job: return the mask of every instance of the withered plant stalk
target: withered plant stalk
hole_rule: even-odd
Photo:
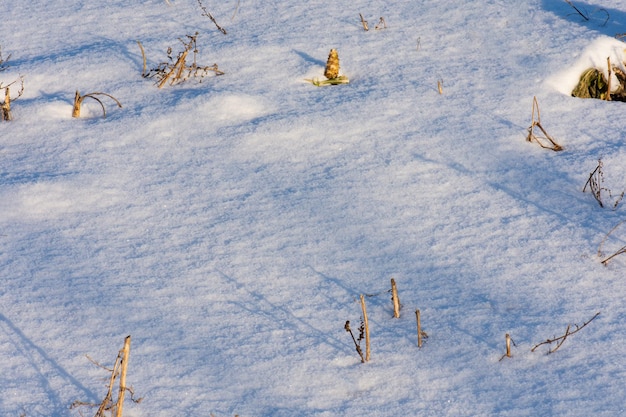
[[[365,339],[366,349],[365,360],[367,363],[370,359],[371,354],[370,343],[370,332],[369,328],[368,319],[364,295],[360,295],[360,299],[363,316],[364,327],[365,333]]]
[[[612,74],[610,57],[607,57],[608,74],[607,81],[607,91],[606,98],[605,96],[606,101],[611,101],[611,87],[612,89],[611,82]]]
[[[6,86],[2,86],[2,83],[0,83],[0,90],[5,89],[5,95],[4,100],[0,106],[0,110],[2,115],[2,120],[7,121],[14,120],[11,111],[11,100],[15,101],[23,94],[24,90],[24,86],[23,77],[18,78],[20,79],[14,81]],[[10,86],[17,82],[19,80],[21,85],[16,98],[11,99]]]
[[[391,286],[392,298],[394,314],[394,318],[399,318],[400,316],[400,301],[398,295],[397,286],[394,278],[391,278]]]
[[[199,66],[197,63],[197,56],[198,52],[197,45],[197,41],[198,31],[193,35],[187,35],[187,42],[180,38],[179,40],[185,48],[177,56],[175,60],[172,54],[172,48],[167,49],[168,62],[162,62],[155,68],[146,72],[146,56],[142,44],[138,42],[142,54],[144,65],[142,76],[145,78],[157,78],[157,87],[162,88],[168,81],[171,86],[185,81],[190,78],[204,78],[208,73],[212,72],[217,76],[225,74],[219,69],[217,64],[210,66]],[[193,52],[193,62],[190,64],[186,63],[189,56],[189,52]]]
[[[418,348],[422,348],[422,338],[421,319],[421,314],[419,309],[418,308],[415,312],[416,316],[417,328],[417,337],[418,343],[417,341]]]
[[[547,340],[536,345],[530,350],[533,352],[539,347],[545,344],[549,345],[556,342],[558,343],[554,349],[549,349],[548,354],[553,353],[559,349],[563,344],[567,337],[576,333],[581,330],[597,317],[601,314],[598,312],[590,319],[584,323],[580,326],[575,323],[575,330],[570,331],[572,325],[568,325],[564,335],[551,339],[547,339]]]
[[[75,401],[70,408],[75,408],[83,406],[98,407],[97,411],[94,417],[104,417],[107,412],[113,417],[122,417],[125,392],[129,391],[131,395],[131,400],[137,403],[141,403],[142,397],[136,400],[133,398],[134,394],[132,387],[126,387],[126,380],[130,350],[131,337],[129,334],[125,339],[123,348],[119,351],[112,369],[108,369],[99,364],[88,357],[91,362],[105,369],[111,373],[106,395],[100,404],[93,404],[79,401]],[[113,393],[115,382],[118,377],[120,378],[119,383],[119,389],[117,398],[115,402],[113,400]]]
[[[5,89],[5,99],[1,107],[2,109],[2,119],[6,121],[11,121],[12,119],[11,108],[10,104],[11,100],[10,95],[10,88],[7,86]]]
[[[207,10],[202,3],[201,0],[197,0],[200,7],[203,11],[202,15],[207,17],[214,23],[218,30],[224,34],[225,35],[227,34],[226,30],[218,24],[216,20],[212,15],[211,13],[207,11]]]
[[[122,108],[122,105],[116,98],[109,94],[100,92],[95,92],[83,95],[82,96],[77,89],[75,96],[73,107],[72,118],[79,118],[81,114],[81,107],[83,102],[85,98],[91,98],[99,103],[102,109],[103,113],[103,118],[106,118],[106,110],[104,105],[102,101],[96,96],[100,95],[108,97],[112,99],[117,104],[119,108]]]
[[[626,220],[622,220],[611,229],[606,235],[601,242],[598,248],[597,254],[600,258],[604,257],[604,252],[603,254],[602,248],[605,242],[609,237],[619,226],[623,224]],[[606,266],[611,259],[621,254],[626,253],[626,246],[623,246],[615,252],[601,261],[602,264]]]
[[[377,30],[386,29],[387,27],[384,17],[380,17],[380,19],[376,26],[375,25],[375,30]]]
[[[361,13],[359,13],[360,18],[361,22],[362,25],[365,31],[368,31],[369,29],[368,22],[366,21]]]
[[[615,210],[623,198],[626,191],[624,191],[616,198],[613,197],[611,190],[603,186],[604,179],[603,164],[600,158],[596,167],[590,174],[588,179],[583,188],[582,192],[586,192],[588,187],[591,193],[602,209],[605,206],[603,194],[602,196],[603,191],[607,192],[609,196],[609,200],[614,200],[611,207]]]
[[[128,365],[128,361],[130,352],[130,347],[131,337],[129,334],[125,339],[124,347],[120,353],[122,358],[121,361],[121,370],[119,388],[118,398],[117,403],[117,410],[116,417],[122,417],[123,406],[126,389],[126,377]]]
[[[350,321],[346,321],[345,326],[344,324],[344,329],[350,334],[355,345],[355,348],[361,359],[362,364],[364,361],[365,363],[365,359],[361,348],[360,343],[363,338],[364,326],[363,324],[361,325],[359,338],[357,339],[354,335],[350,326]]]
[[[507,333],[506,335],[505,333],[506,352],[500,359],[501,362],[505,357],[512,357],[511,350],[511,346],[512,340],[509,334]]]
[[[563,147],[556,142],[546,131],[541,124],[539,106],[535,95],[533,99],[532,114],[531,125],[528,129],[528,135],[526,139],[529,142],[535,141],[538,144],[543,148],[548,149],[555,151],[562,151]],[[544,139],[548,140],[551,145],[544,144],[542,140],[534,134],[534,128],[537,127],[541,130],[544,135]],[[535,112],[537,116],[535,120],[535,118]]]

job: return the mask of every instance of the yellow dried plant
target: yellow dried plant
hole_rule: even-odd
[[[338,77],[339,73],[339,60],[338,53],[336,49],[331,49],[328,57],[325,69],[324,76],[328,79],[334,79]]]
[[[333,85],[344,84],[350,83],[348,77],[344,75],[339,76],[339,71],[340,67],[338,54],[336,49],[332,48],[330,51],[325,68],[324,75],[326,78],[326,80],[313,79],[306,79],[304,80],[310,82],[314,85],[319,86]]]

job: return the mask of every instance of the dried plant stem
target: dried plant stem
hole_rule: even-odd
[[[24,90],[24,81],[22,76],[18,79],[5,86],[0,83],[0,90],[5,89],[5,95],[4,102],[0,106],[1,120],[8,121],[14,120],[11,111],[11,100],[17,100],[23,94]],[[16,98],[11,99],[10,86],[19,81],[21,85]]]
[[[365,360],[367,363],[370,359],[371,354],[370,341],[370,334],[366,306],[365,302],[364,295],[360,295],[360,301],[363,315],[363,319],[365,328],[365,337],[366,349]]]
[[[614,200],[612,209],[616,209],[624,197],[625,191],[624,191],[616,198],[614,198],[610,189],[602,186],[604,179],[603,164],[600,158],[596,167],[590,174],[588,179],[583,188],[582,192],[586,192],[588,186],[594,198],[597,201],[601,208],[604,208],[604,204],[603,200],[602,191],[606,191],[609,196],[609,200]]]
[[[82,103],[84,99],[88,97],[93,99],[97,101],[100,105],[102,109],[103,113],[103,118],[106,118],[106,112],[105,107],[102,101],[96,96],[99,95],[107,96],[108,97],[115,101],[119,108],[123,108],[121,104],[116,98],[109,94],[100,92],[96,92],[87,94],[81,96],[78,90],[76,90],[73,108],[72,117],[76,118],[80,117]]]
[[[360,357],[362,363],[366,362],[365,361],[362,350],[360,346],[360,343],[361,337],[359,337],[358,342],[354,335],[350,326],[350,321],[346,321],[344,328],[351,336],[355,346],[355,348]]]
[[[142,55],[143,66],[142,69],[142,76],[145,77],[146,77],[147,73],[147,61],[144,48],[143,47],[142,43],[138,40],[136,41],[141,51]]]
[[[417,337],[418,343],[417,341],[418,348],[422,348],[422,338],[421,319],[421,314],[419,309],[418,308],[415,312],[416,316],[417,328]]]
[[[599,257],[603,257],[602,248],[605,242],[608,238],[619,226],[623,224],[626,220],[622,220],[617,224],[608,232],[599,245],[597,253]],[[626,253],[626,246],[623,246],[618,250],[611,255],[602,260],[601,263],[606,266],[609,261],[616,256],[623,253]]]
[[[117,404],[117,410],[116,417],[122,417],[123,405],[126,388],[126,377],[128,365],[128,362],[130,351],[131,336],[130,335],[125,338],[124,346],[121,353],[122,358],[121,361],[121,369],[120,378],[118,399]]]
[[[554,139],[547,133],[541,124],[539,107],[536,97],[533,97],[532,116],[531,125],[528,129],[528,135],[526,140],[530,142],[534,141],[538,143],[542,148],[550,149],[554,151],[559,151],[563,150],[563,147],[556,143]],[[535,135],[533,130],[535,126],[539,128],[543,132],[544,136],[552,145],[544,145],[540,139]],[[535,114],[536,113],[537,117],[535,120]]]
[[[562,345],[567,337],[576,333],[581,330],[597,317],[601,314],[598,311],[593,317],[586,322],[581,325],[582,326],[575,325],[576,329],[570,332],[571,325],[568,325],[564,335],[551,339],[547,339],[547,340],[536,345],[530,350],[533,352],[539,347],[545,344],[551,344],[555,342],[559,342],[555,348],[548,351],[548,354],[552,353],[559,349]]]
[[[611,66],[610,57],[607,57],[608,74],[607,81],[607,88],[606,101],[611,101],[611,83],[612,73]]]
[[[10,101],[11,103],[10,92],[10,88],[7,86],[5,89],[5,98],[4,102],[1,106],[2,112],[2,120],[9,121],[13,120],[12,119],[11,108]]]
[[[144,58],[144,73],[142,74],[144,78],[150,78],[155,77],[157,80],[157,85],[160,89],[169,82],[170,85],[181,83],[193,77],[198,77],[202,78],[208,73],[213,72],[217,76],[225,74],[219,69],[217,64],[210,66],[198,66],[196,60],[198,52],[197,45],[197,41],[198,31],[193,35],[187,35],[187,42],[184,39],[178,38],[185,48],[179,53],[175,59],[172,55],[172,49],[169,47],[167,53],[169,61],[160,63],[158,67],[146,72],[145,70],[146,60],[144,51],[140,43],[139,44]],[[189,52],[193,52],[193,62],[189,65],[187,61],[190,57]]]
[[[365,31],[367,31],[369,30],[368,23],[364,18],[361,13],[359,13],[360,19],[363,27]]]
[[[231,18],[231,21],[233,21],[239,9],[240,4],[240,0],[238,0],[236,6],[235,10]]]
[[[443,93],[443,79],[442,81],[441,79],[437,81],[437,85],[439,94],[442,95]]]
[[[507,333],[506,335],[505,333],[506,352],[500,359],[501,362],[505,357],[512,357],[511,350],[511,343],[512,341],[510,335]]]
[[[207,10],[202,3],[201,0],[197,0],[200,7],[203,11],[204,12],[202,15],[207,17],[214,23],[218,30],[224,34],[225,35],[227,34],[226,30],[219,25],[214,17]]]
[[[400,303],[398,295],[397,286],[394,278],[391,278],[391,285],[392,297],[394,314],[394,318],[399,318],[400,316]]]
[[[380,17],[380,19],[378,23],[375,27],[375,31],[376,30],[386,29],[387,27],[384,17]]]

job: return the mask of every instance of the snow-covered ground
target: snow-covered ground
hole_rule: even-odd
[[[1,54],[12,57],[0,77],[3,86],[23,75],[25,93],[12,103],[14,121],[0,123],[0,416],[90,416],[96,410],[68,408],[74,401],[99,402],[105,396],[108,374],[84,356],[111,367],[126,335],[133,335],[127,380],[142,403],[125,402],[125,417],[188,416],[618,416],[626,413],[625,256],[603,266],[596,252],[605,235],[624,218],[625,207],[603,208],[582,188],[601,158],[606,186],[615,196],[626,188],[624,104],[569,97],[581,69],[610,57],[623,60],[626,43],[610,38],[626,31],[626,9],[622,0],[574,1],[590,18],[585,20],[563,0],[381,1],[202,1],[227,34],[220,33],[195,0],[94,1],[1,1]],[[141,41],[152,69],[197,30],[198,65],[218,65],[225,75],[158,88],[142,75]],[[344,323],[360,324],[359,294],[366,294],[372,346],[371,361],[362,365]],[[535,95],[540,107],[542,125],[566,150],[556,153],[525,141]],[[329,49],[336,48],[350,84],[319,88],[303,80],[322,76]],[[106,120],[97,102],[86,98],[81,119],[71,118],[74,91],[111,93],[124,107],[103,96]],[[549,346],[531,347],[586,322],[599,311],[601,315],[549,355]],[[616,229],[602,247],[607,255],[626,245],[626,225]],[[398,284],[403,309],[400,319],[393,319],[389,289],[392,276]],[[420,350],[416,345],[415,309],[429,338]],[[511,358],[503,358],[506,332],[515,341]],[[382,15],[388,28],[373,30]],[[370,23],[364,32],[359,13]]]

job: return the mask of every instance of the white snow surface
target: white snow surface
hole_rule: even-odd
[[[603,265],[597,251],[609,231],[626,217],[624,204],[603,208],[582,188],[601,158],[605,186],[616,197],[626,188],[625,103],[575,99],[568,94],[584,66],[623,58],[626,43],[611,38],[626,31],[626,9],[622,0],[574,1],[590,18],[585,21],[564,0],[381,1],[202,1],[227,34],[221,34],[195,1],[26,1],[0,1],[2,55],[12,55],[0,77],[3,86],[23,75],[25,93],[12,103],[14,121],[0,123],[0,416],[90,416],[96,409],[69,409],[73,401],[101,402],[109,374],[85,357],[111,367],[126,335],[133,336],[127,379],[142,403],[125,402],[125,417],[190,416],[625,416],[626,255]],[[180,39],[198,32],[198,65],[217,65],[226,73],[159,89],[142,75],[141,40],[151,69],[166,59],[167,47],[180,50]],[[359,294],[366,294],[371,337],[371,361],[362,364],[344,324],[360,325]],[[557,153],[525,141],[534,96],[540,105],[542,126],[566,149]],[[337,48],[348,85],[316,87],[303,79],[322,76],[329,49]],[[86,99],[80,120],[70,116],[75,91],[111,93],[124,107],[101,95],[108,117],[104,118],[97,101]],[[533,346],[583,324],[598,312],[602,313],[551,354],[547,344],[531,352]],[[626,245],[626,225],[616,228],[602,246],[605,257]],[[398,284],[402,317],[393,319],[389,289],[392,276]],[[418,350],[414,310],[418,309],[428,338]],[[504,357],[506,333],[513,338],[512,357]],[[369,21],[370,31],[364,31],[358,13]],[[373,30],[382,15],[388,28]]]

